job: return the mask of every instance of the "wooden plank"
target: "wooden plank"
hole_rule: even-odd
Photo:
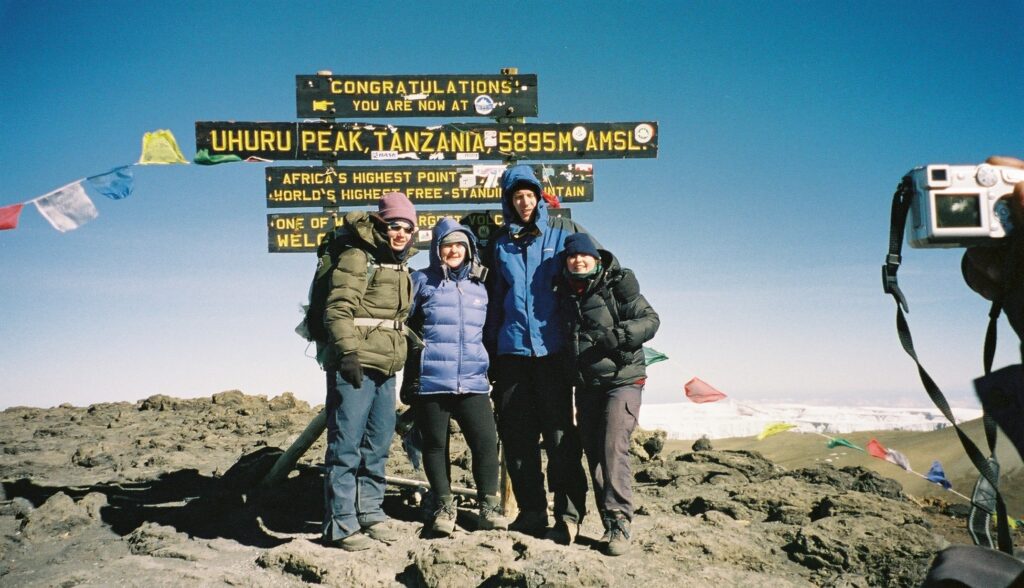
[[[299,212],[267,214],[268,240],[268,251],[272,253],[307,252],[315,251],[318,244],[323,235],[341,225],[343,216],[328,212]],[[423,249],[429,246],[431,238],[431,230],[438,220],[446,216],[451,217],[471,228],[482,247],[503,223],[503,216],[501,210],[491,209],[466,210],[452,209],[444,210],[418,211],[418,223],[419,229],[414,236],[414,246]],[[550,215],[572,217],[569,208],[548,209]]]
[[[385,193],[395,191],[403,192],[416,204],[458,204],[497,203],[501,201],[499,180],[507,165],[464,164],[459,165],[379,166],[318,166],[300,167],[274,166],[265,168],[267,208],[289,208],[373,205]],[[591,202],[594,197],[593,165],[589,163],[569,164],[536,164],[532,166],[546,193],[557,196],[562,203]]]
[[[531,74],[360,75],[329,74],[325,75],[296,75],[297,116],[301,118],[319,118],[436,117],[529,117],[538,115],[537,75]]]
[[[293,123],[198,121],[196,125],[196,153],[202,152],[211,157],[233,155],[243,159],[254,157],[269,160],[319,160],[323,161],[356,160],[392,161],[412,160],[505,161],[510,159],[537,160],[655,158],[658,150],[658,128],[656,122],[558,123],[451,123],[429,127],[381,125],[316,121]]]

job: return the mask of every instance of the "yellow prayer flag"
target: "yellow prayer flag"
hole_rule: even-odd
[[[185,164],[190,163],[184,158],[172,133],[168,130],[159,130],[145,133],[142,142],[142,151],[138,164],[142,165],[155,164]]]
[[[784,423],[772,423],[765,427],[763,431],[757,435],[757,440],[762,440],[768,437],[796,427],[796,425]]]

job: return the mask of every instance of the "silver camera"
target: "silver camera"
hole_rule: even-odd
[[[933,164],[912,169],[907,175],[911,181],[913,191],[907,232],[910,245],[915,248],[943,248],[962,247],[990,243],[1009,234],[1013,229],[1008,201],[1001,199],[1012,192],[1015,184],[1024,180],[1024,169],[986,164],[966,165]]]

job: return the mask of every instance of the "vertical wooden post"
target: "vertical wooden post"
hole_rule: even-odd
[[[499,447],[500,469],[500,480],[501,506],[504,516],[511,517],[518,512],[517,502],[513,491],[505,457],[504,446]],[[508,112],[511,116],[503,116],[497,117],[496,122],[501,123],[524,123],[526,118],[514,116],[515,112]],[[499,73],[503,75],[518,75],[518,68],[513,68],[502,68]],[[506,158],[505,165],[514,165],[517,160],[517,154],[513,153],[512,155]]]

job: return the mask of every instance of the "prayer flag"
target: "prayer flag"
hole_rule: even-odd
[[[943,468],[941,464],[938,460],[935,460],[925,477],[929,480],[939,485],[948,490],[952,488],[951,482],[947,479]]]
[[[836,437],[838,438],[830,438],[827,444],[829,448],[833,448],[840,445],[861,451],[864,451],[864,449],[843,438]]]
[[[133,190],[133,172],[130,166],[122,166],[105,173],[86,178],[90,186],[106,197],[116,200],[122,199],[131,195]]]
[[[876,439],[872,438],[867,445],[867,452],[871,455],[878,458],[882,459],[886,459],[888,454],[886,448],[883,447]]]
[[[207,149],[204,148],[197,151],[193,161],[197,164],[202,165],[214,165],[218,164],[242,161],[241,157],[231,154],[224,154],[210,155]]]
[[[154,164],[187,164],[188,162],[182,154],[172,133],[168,130],[159,130],[149,133],[145,133],[142,142],[142,151],[138,163],[143,165]]]
[[[762,432],[757,435],[757,439],[760,441],[768,437],[785,431],[796,427],[796,425],[785,423],[774,423],[768,425]]]
[[[561,204],[556,196],[546,192],[542,192],[542,196],[549,208],[556,209],[561,208]]]
[[[699,403],[704,403],[717,401],[727,397],[725,394],[717,390],[708,384],[697,378],[693,378],[684,385],[685,394],[692,402]]]
[[[891,449],[886,449],[886,460],[908,471],[912,471],[908,458],[899,451]]]
[[[63,232],[75,229],[98,216],[98,212],[84,190],[80,180],[52,192],[32,200],[42,216],[57,230]]]
[[[651,348],[645,346],[643,347],[644,359],[645,365],[651,365],[660,361],[663,361],[669,359],[666,355],[658,351]]]
[[[24,205],[23,203],[20,203],[0,208],[0,230],[7,230],[16,228],[17,226],[21,211]]]

